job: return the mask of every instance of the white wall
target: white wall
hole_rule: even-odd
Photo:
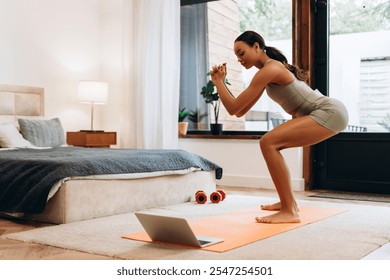
[[[106,74],[110,71],[120,74],[120,68],[113,70],[109,68],[107,51],[109,48],[109,44],[101,44],[111,35],[118,39],[117,34],[111,33],[107,30],[117,28],[108,18],[117,16],[114,14],[104,15],[105,10],[101,9],[102,6],[107,7],[108,2],[112,5],[123,2],[119,0],[32,0],[0,0],[0,16],[1,20],[0,29],[0,84],[7,84],[37,86],[45,88],[45,108],[46,118],[59,117],[66,131],[73,130],[88,129],[90,124],[90,106],[77,102],[77,86],[79,80],[104,80],[112,77]],[[95,129],[116,130],[117,116],[121,113],[114,109],[118,101],[116,87],[110,84],[110,94],[108,106],[95,106]],[[120,53],[120,41],[115,41],[116,46]],[[116,11],[120,13],[119,7]],[[121,22],[120,18],[116,19]]]
[[[99,0],[101,43],[101,76],[103,80],[109,83],[109,99],[107,105],[103,106],[99,121],[101,122],[101,127],[108,131],[108,130],[117,131],[118,145],[121,143],[121,132],[122,122],[128,122],[128,120],[124,120],[123,110],[126,110],[125,102],[126,98],[124,95],[123,78],[123,34],[124,30],[123,25],[123,0]]]
[[[179,148],[196,153],[220,165],[223,169],[223,178],[217,184],[232,186],[255,187],[266,189],[274,189],[274,185],[271,179],[264,159],[261,153],[258,140],[244,140],[240,139],[234,140],[220,139],[199,139],[181,138],[179,141]],[[292,187],[294,191],[304,191],[304,184],[302,166],[302,148],[294,148],[281,151],[289,168],[292,181]]]

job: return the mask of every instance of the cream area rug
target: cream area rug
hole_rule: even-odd
[[[9,234],[2,237],[5,238],[37,243],[123,259],[159,259],[163,260],[186,259],[202,260],[209,259],[234,259],[243,260],[247,259],[284,260],[358,260],[390,241],[390,207],[372,206],[323,202],[319,201],[299,200],[298,204],[312,206],[347,210],[341,213],[319,221],[305,225],[241,247],[222,253],[211,252],[197,249],[190,249],[162,244],[149,243],[121,238],[121,236],[143,231],[142,227],[133,213],[124,214],[67,224],[36,229],[24,232]],[[205,217],[243,210],[263,204],[275,202],[275,199],[262,197],[229,195],[224,201],[217,204],[208,203],[201,205],[191,202],[150,210],[163,215],[178,215],[186,218],[190,221]]]

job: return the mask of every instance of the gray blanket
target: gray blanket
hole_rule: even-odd
[[[206,171],[215,170],[217,179],[222,178],[222,168],[206,159],[198,155],[181,150],[150,150],[116,149],[82,148],[74,147],[60,147],[56,148],[40,150],[32,149],[23,149],[0,151],[0,211],[12,213],[40,213],[44,210],[49,192],[54,184],[64,178],[74,176],[83,176],[101,174],[137,173],[184,169],[195,167]]]

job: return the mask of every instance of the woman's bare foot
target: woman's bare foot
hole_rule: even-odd
[[[295,211],[290,212],[292,211],[281,210],[281,211],[271,215],[263,217],[256,217],[256,222],[261,223],[268,223],[272,224],[281,223],[300,223],[300,218],[297,212]]]
[[[281,208],[281,202],[279,202],[272,204],[268,204],[262,205],[259,207],[263,210],[266,210],[271,211],[280,210]]]
[[[261,210],[274,211],[279,211],[281,208],[281,202],[279,202],[272,204],[268,204],[262,205],[260,206]],[[299,212],[299,210],[298,206],[295,206],[295,211]]]

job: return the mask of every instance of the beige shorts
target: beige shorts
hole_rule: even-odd
[[[306,105],[305,107],[305,103],[300,106],[296,115],[296,116],[300,116],[309,115],[314,121],[323,126],[331,130],[336,133],[343,131],[347,127],[349,119],[347,110],[343,103],[336,99],[327,97],[323,97],[325,98],[321,98],[314,103]]]

